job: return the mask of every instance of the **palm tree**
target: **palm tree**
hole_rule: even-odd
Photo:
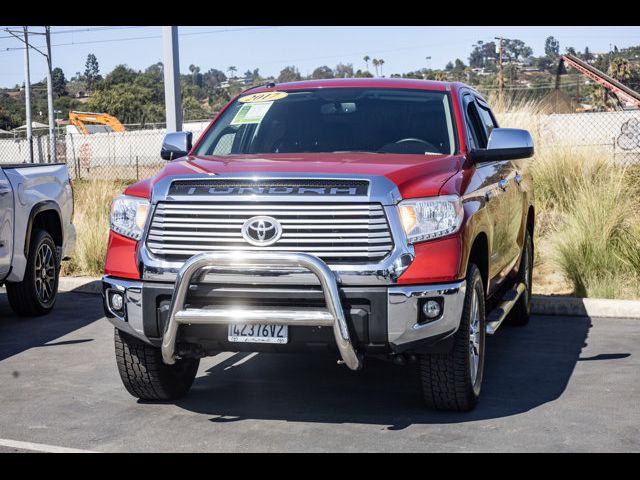
[[[198,67],[193,64],[192,64],[189,66],[189,70],[192,74],[192,85],[196,85],[197,81],[197,78],[200,71],[200,67]]]
[[[366,54],[363,58],[364,62],[365,61],[366,65],[366,69],[368,72],[368,63],[370,59],[371,58],[367,55]]]
[[[230,73],[229,77],[232,78],[236,77],[235,76],[235,72],[237,71],[237,68],[234,66],[229,66],[228,68],[228,72]]]
[[[379,60],[375,58],[372,61],[373,64],[376,72],[376,76],[378,76],[378,72]]]
[[[612,59],[609,65],[608,70],[608,74],[615,79],[623,82],[630,79],[632,75],[631,65],[627,59],[621,57],[617,57]]]
[[[379,59],[378,64],[379,62],[380,70],[380,75],[383,76],[382,71],[382,65],[384,64],[384,60],[383,59]]]

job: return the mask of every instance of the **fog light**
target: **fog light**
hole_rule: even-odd
[[[122,294],[118,293],[113,293],[111,296],[111,305],[113,310],[116,311],[120,311],[123,309],[124,303],[124,299]]]
[[[422,309],[425,316],[429,319],[434,319],[440,316],[441,312],[441,307],[439,302],[435,300],[427,300],[423,305]]]

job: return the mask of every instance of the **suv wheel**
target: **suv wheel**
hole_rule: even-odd
[[[168,365],[163,362],[160,348],[154,347],[130,335],[115,329],[115,347],[116,361],[123,384],[131,395],[142,400],[175,400],[185,395],[190,388],[196,376],[200,359],[178,359],[174,365]]]
[[[475,406],[479,398],[483,374],[485,351],[485,303],[483,282],[478,268],[473,264],[469,264],[466,281],[467,286],[460,326],[454,335],[452,351],[445,354],[424,354],[420,356],[420,376],[424,401],[429,408],[441,410],[460,411],[471,411]]]
[[[7,282],[6,286],[9,302],[12,308],[18,315],[27,317],[43,315],[49,313],[54,307],[57,293],[60,268],[60,263],[56,251],[56,246],[50,234],[44,230],[38,229],[33,231],[29,248],[25,273],[22,282]]]

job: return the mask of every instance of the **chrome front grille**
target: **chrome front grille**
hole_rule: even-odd
[[[316,255],[328,263],[376,263],[389,254],[393,248],[393,242],[386,216],[382,205],[377,203],[361,203],[265,202],[173,202],[159,202],[155,210],[146,241],[148,250],[156,256],[169,260],[183,260],[201,252],[230,250],[303,252]],[[242,225],[253,216],[267,216],[275,218],[282,225],[282,234],[278,241],[268,246],[254,246],[245,241],[241,233]]]

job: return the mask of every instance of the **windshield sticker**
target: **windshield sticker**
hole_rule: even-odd
[[[282,91],[274,91],[272,92],[266,92],[253,94],[242,97],[238,99],[238,102],[243,103],[247,103],[262,102],[278,100],[287,97],[289,93]]]
[[[238,111],[233,119],[230,123],[231,125],[254,124],[259,124],[267,113],[273,102],[262,102],[260,103],[252,103],[243,105]]]

